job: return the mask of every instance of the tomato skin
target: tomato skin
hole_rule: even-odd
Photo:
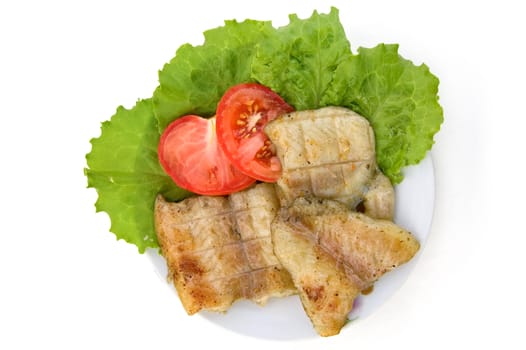
[[[263,130],[267,123],[281,115],[295,110],[289,105],[277,94],[267,87],[256,83],[244,83],[232,87],[222,96],[217,108],[217,132],[218,142],[228,158],[240,171],[249,176],[265,182],[276,182],[281,175],[281,165],[275,153],[273,146]]]
[[[206,195],[225,195],[245,189],[254,183],[254,179],[242,173],[233,166],[217,143],[215,128],[215,118],[206,119],[195,115],[188,115],[177,119],[168,126],[161,136],[158,148],[159,161],[162,167],[178,186],[197,194]]]

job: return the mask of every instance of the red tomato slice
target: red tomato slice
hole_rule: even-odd
[[[254,179],[242,173],[233,166],[217,143],[215,127],[215,118],[206,119],[193,115],[189,115],[180,118],[171,123],[162,134],[158,148],[159,159],[162,166],[167,173],[174,181],[179,186],[197,194],[208,195],[224,195],[242,190],[254,183]]]
[[[217,135],[219,144],[228,158],[240,171],[249,176],[265,182],[275,182],[281,176],[281,164],[269,139],[264,133],[263,128],[268,122],[285,113],[292,112],[293,108],[289,105],[277,94],[267,87],[254,83],[244,83],[231,88],[222,96],[217,109]]]

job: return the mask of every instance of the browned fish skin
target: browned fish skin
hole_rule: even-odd
[[[320,335],[330,335],[337,334],[344,323],[341,317],[348,315],[354,299],[360,291],[369,287],[385,273],[410,260],[419,249],[419,242],[408,232],[390,221],[371,218],[363,214],[351,211],[345,205],[332,200],[297,198],[289,208],[283,208],[272,225],[272,236],[276,255],[283,265],[290,273],[302,299],[303,304],[316,329]],[[330,298],[317,303],[313,301],[312,295],[319,295],[311,292],[322,286]],[[341,308],[328,307],[341,304]]]
[[[388,179],[384,177],[381,182],[375,183],[376,176],[381,173],[377,166],[376,161],[374,132],[366,119],[351,110],[340,107],[326,107],[321,109],[296,112],[283,115],[268,124],[264,130],[275,147],[283,169],[282,175],[277,184],[278,195],[283,206],[289,206],[297,197],[313,197],[333,199],[345,204],[355,210],[358,204],[363,203],[369,215],[391,219],[394,212],[394,191]],[[373,189],[377,190],[367,197],[368,192]],[[381,193],[381,203],[375,200],[380,198]],[[381,187],[382,191],[377,191]]]
[[[289,295],[296,292],[288,273],[281,265],[273,253],[270,232],[270,224],[278,211],[278,204],[272,184],[260,184],[248,190],[234,194],[229,197],[215,197],[201,196],[189,198],[179,203],[169,203],[159,196],[155,205],[155,224],[162,253],[167,262],[169,272],[184,307],[188,314],[193,314],[203,309],[222,312],[226,311],[236,299],[245,298],[263,304],[271,297]]]

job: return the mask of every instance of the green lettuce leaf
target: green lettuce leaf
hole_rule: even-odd
[[[271,88],[298,110],[302,110],[318,108],[323,106],[324,95],[334,79],[336,68],[351,55],[350,46],[339,18],[339,14],[337,8],[332,8],[329,14],[319,14],[315,11],[310,18],[301,20],[295,15],[290,16],[290,23],[286,26],[279,28],[273,36],[258,45],[257,52],[252,67],[252,77],[257,81]]]
[[[84,170],[88,180],[88,187],[96,188],[98,195],[98,199],[95,205],[97,211],[107,212],[111,220],[111,232],[115,233],[116,237],[136,245],[142,254],[147,247],[158,247],[154,226],[153,206],[157,194],[161,193],[172,200],[182,199],[190,194],[177,187],[159,164],[157,154],[157,145],[159,141],[159,134],[156,120],[153,113],[152,99],[140,100],[131,110],[120,107],[110,121],[102,123],[100,136],[91,140],[92,147],[91,152],[86,155],[87,166]]]
[[[98,196],[96,210],[108,212],[112,222],[111,229],[119,239],[135,244],[142,253],[147,247],[158,247],[153,222],[155,197],[160,193],[171,200],[181,200],[192,194],[177,187],[164,172],[158,162],[157,149],[161,131],[173,120],[183,115],[194,114],[206,117],[214,114],[219,100],[228,88],[242,82],[256,81],[273,89],[298,110],[313,109],[330,105],[345,106],[361,114],[371,122],[376,136],[377,160],[383,172],[396,184],[403,179],[402,170],[405,166],[418,163],[433,146],[433,138],[443,121],[443,113],[438,101],[438,80],[425,65],[416,66],[398,54],[398,46],[381,44],[371,49],[361,48],[354,55],[339,19],[338,9],[332,8],[329,14],[314,13],[305,20],[291,14],[288,26],[275,29],[270,22],[249,20],[243,22],[226,21],[224,26],[206,31],[203,46],[182,45],[176,52],[176,56],[159,71],[159,84],[151,99],[141,100],[130,110],[119,107],[111,120],[103,123],[101,136],[91,140],[92,150],[86,157],[88,166],[85,170],[89,187],[97,188]]]
[[[195,114],[206,117],[214,114],[219,100],[228,88],[239,83],[253,81],[250,74],[255,45],[272,35],[275,31],[270,22],[250,20],[239,22],[233,21],[226,21],[224,26],[204,32],[205,40],[202,46],[183,45],[178,49],[175,56],[159,73],[159,79],[160,85],[153,94],[155,112],[161,132],[172,121],[181,116],[188,114]]]
[[[422,160],[433,145],[433,138],[443,121],[443,112],[438,100],[438,88],[439,80],[431,73],[426,65],[415,66],[412,62],[401,57],[398,53],[398,45],[381,44],[373,48],[360,48],[357,55],[350,57],[336,69],[334,79],[321,104],[345,106],[368,118],[375,132],[378,165],[394,184],[403,180],[402,170],[405,166],[415,164]]]

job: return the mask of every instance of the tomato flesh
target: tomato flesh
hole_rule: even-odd
[[[239,171],[227,158],[217,142],[215,126],[215,118],[206,119],[195,115],[189,115],[177,119],[168,126],[161,136],[158,148],[159,160],[163,168],[176,184],[181,187],[197,194],[208,195],[224,195],[242,190],[253,184],[256,180]]]
[[[237,85],[231,88],[224,94],[217,107],[217,132],[218,142],[228,158],[241,172],[260,181],[275,182],[281,176],[281,165],[275,151],[274,147],[264,132],[264,128],[267,123],[281,115],[295,110],[289,105],[277,94],[267,87],[254,83],[246,83]]]

